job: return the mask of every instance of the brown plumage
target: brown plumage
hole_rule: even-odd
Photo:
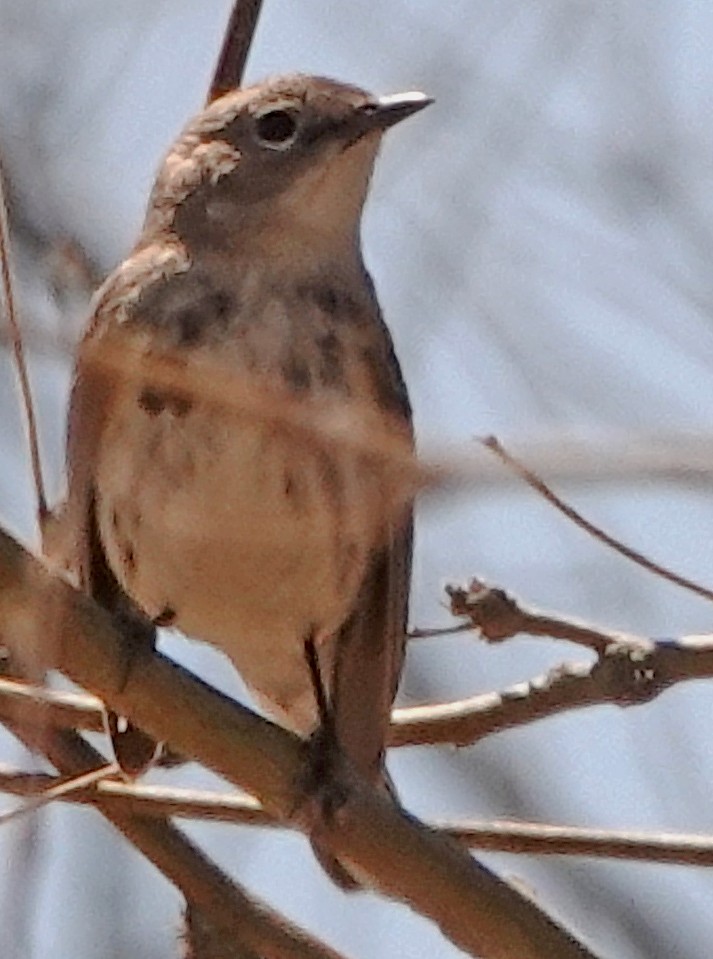
[[[96,293],[92,318],[79,350],[69,418],[68,455],[69,494],[62,518],[67,563],[86,590],[123,620],[128,643],[139,649],[152,645],[156,624],[170,624],[225,651],[269,716],[306,736],[314,730],[318,717],[303,650],[304,640],[313,636],[332,703],[339,744],[361,774],[382,783],[385,735],[402,663],[410,575],[411,519],[394,464],[244,411],[194,387],[225,375],[312,407],[333,409],[357,429],[376,427],[402,449],[411,445],[411,414],[405,387],[360,250],[360,217],[382,131],[429,103],[420,94],[378,99],[356,88],[320,78],[293,76],[227,94],[190,122],[167,156],[156,180],[142,234],[133,252]],[[128,773],[137,773],[150,758],[152,741],[130,725],[123,731],[111,722],[117,756]],[[321,854],[329,872],[348,885],[347,874]],[[151,373],[151,359],[171,372],[170,380]]]

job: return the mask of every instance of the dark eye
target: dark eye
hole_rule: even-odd
[[[263,114],[255,119],[255,128],[258,139],[267,146],[275,148],[287,147],[295,137],[297,126],[294,115],[286,110],[277,109]]]

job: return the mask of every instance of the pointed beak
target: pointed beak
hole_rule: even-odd
[[[381,97],[366,104],[359,109],[360,124],[365,132],[372,130],[384,131],[428,106],[434,102],[432,98],[419,91],[408,92]]]

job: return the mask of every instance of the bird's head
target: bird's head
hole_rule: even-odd
[[[259,241],[261,235],[282,231],[298,236],[303,228],[328,242],[356,233],[380,139],[387,129],[425,107],[432,101],[422,93],[412,92],[378,98],[359,88],[320,77],[290,75],[228,93],[211,103],[187,125],[165,159],[152,194],[146,228],[169,229],[190,245],[191,241],[210,245]]]

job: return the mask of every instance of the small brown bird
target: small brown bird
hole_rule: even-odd
[[[95,295],[92,318],[77,355],[68,431],[68,497],[61,522],[70,541],[66,562],[89,593],[123,621],[128,647],[152,645],[157,625],[172,625],[225,651],[267,714],[306,737],[319,721],[304,651],[305,640],[313,640],[329,695],[338,744],[364,777],[383,785],[385,737],[403,658],[411,558],[411,514],[398,492],[398,470],[386,460],[243,408],[229,395],[223,403],[208,386],[226,380],[272,390],[296,404],[343,413],[356,431],[374,428],[411,449],[411,415],[407,393],[361,252],[359,222],[382,132],[431,102],[420,92],[377,98],[358,88],[322,78],[294,75],[225,94],[190,122],[170,150],[159,172],[138,244]],[[117,759],[128,773],[139,773],[153,755],[153,742],[135,727],[110,718]],[[341,867],[321,856],[332,875],[349,885]]]

